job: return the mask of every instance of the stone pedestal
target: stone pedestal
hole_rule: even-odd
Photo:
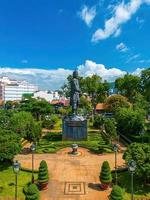
[[[81,116],[75,115],[77,116],[72,116],[64,118],[63,121],[63,130],[62,132],[63,140],[70,140],[74,141],[81,140],[87,140],[87,119],[82,116]]]

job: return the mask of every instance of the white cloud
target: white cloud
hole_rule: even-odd
[[[0,67],[0,76],[7,76],[14,79],[21,80],[26,80],[30,82],[39,86],[39,88],[46,89],[57,89],[61,87],[65,81],[68,76],[68,75],[72,73],[72,70],[67,69],[59,68],[55,70],[48,70],[32,68],[26,68],[22,69],[5,67]]]
[[[137,61],[137,57],[138,59],[140,56],[140,54],[136,54],[134,55],[133,55],[128,59],[126,63],[128,63],[132,61]]]
[[[28,62],[28,60],[26,59],[24,59],[22,60],[21,61],[22,64],[27,64]]]
[[[116,49],[121,52],[127,52],[128,51],[128,47],[122,42],[116,45]]]
[[[81,76],[93,76],[91,75],[96,74],[102,77],[103,80],[113,81],[117,78],[122,76],[127,73],[126,72],[116,68],[112,68],[108,69],[102,64],[98,64],[90,60],[86,60],[85,63],[79,66],[78,67],[79,72]]]
[[[86,25],[90,27],[91,26],[94,19],[96,15],[96,7],[94,6],[90,8],[87,7],[89,6],[84,5],[81,11],[78,13],[80,17],[86,24]]]
[[[94,34],[93,33],[92,40],[93,42],[97,42],[97,41],[106,39],[113,35],[117,36],[120,34],[117,33],[119,29],[119,33],[120,33],[121,29],[121,25],[125,23],[129,20],[130,20],[133,14],[135,14],[142,4],[145,3],[150,4],[150,0],[130,0],[130,2],[126,3],[124,1],[114,7],[114,11],[111,18],[106,20],[104,25],[104,29],[98,28]]]
[[[132,71],[132,75],[139,76],[141,75],[141,72],[145,69],[143,68],[137,68],[133,73]]]
[[[34,84],[38,85],[40,89],[47,90],[53,90],[58,89],[66,82],[68,75],[72,74],[73,70],[61,68],[48,70],[32,68],[24,68],[24,69],[5,67],[0,67],[0,76],[7,76],[14,79],[21,80],[25,80],[33,84]],[[78,72],[79,70],[79,75],[80,75],[84,77],[88,76],[92,76],[94,74],[101,76],[103,80],[112,81],[114,81],[116,78],[124,76],[126,73],[126,71],[121,70],[117,68],[107,68],[102,64],[98,64],[90,60],[86,60],[84,64],[77,66]],[[133,73],[137,74],[137,73],[141,70],[137,69]]]
[[[136,22],[139,24],[143,24],[145,20],[139,17],[136,17]]]

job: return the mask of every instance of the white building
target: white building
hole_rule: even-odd
[[[22,95],[25,94],[31,94],[38,90],[38,87],[34,85],[30,84],[25,81],[20,81],[12,80],[7,77],[1,77],[0,80],[0,99],[5,102],[10,101],[18,101],[22,99]]]
[[[35,98],[39,98],[44,99],[49,102],[50,102],[55,99],[55,100],[59,100],[60,98],[59,94],[58,93],[58,92],[49,91],[51,92],[47,91],[38,91],[36,92],[35,92],[33,97]]]

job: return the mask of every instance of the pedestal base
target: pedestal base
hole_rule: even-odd
[[[77,115],[75,116],[67,117],[63,119],[63,130],[62,134],[63,136],[63,140],[70,140],[74,141],[83,140],[87,140],[87,119],[82,116],[77,116]]]

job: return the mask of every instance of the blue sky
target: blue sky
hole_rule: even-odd
[[[53,1],[47,0],[6,0],[0,2],[0,67],[0,75],[7,75],[14,78],[22,79],[26,79],[33,83],[37,84],[43,89],[57,89],[63,84],[68,74],[72,73],[73,69],[78,68],[81,75],[86,76],[95,73],[110,81],[114,80],[117,77],[124,75],[126,71],[137,74],[141,71],[139,70],[150,66],[150,50],[149,52],[150,41],[149,37],[150,33],[150,0],[131,0],[127,1],[109,0],[57,0]]]

